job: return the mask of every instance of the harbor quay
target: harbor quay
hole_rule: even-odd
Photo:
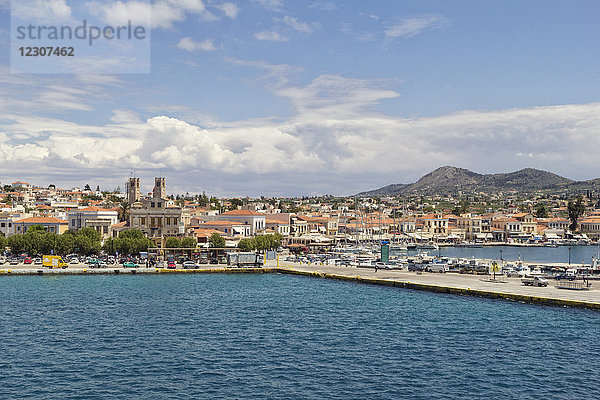
[[[329,265],[317,263],[310,264],[271,260],[261,267],[244,268],[215,264],[198,265],[195,269],[137,268],[112,267],[102,268],[90,268],[83,264],[71,266],[65,269],[49,269],[32,266],[20,266],[16,268],[0,268],[0,277],[34,275],[45,276],[78,275],[116,275],[185,274],[230,273],[278,273],[338,280],[359,283],[458,295],[463,295],[541,305],[591,309],[600,311],[600,282],[594,281],[584,290],[570,290],[561,288],[558,281],[551,280],[547,287],[525,286],[520,278],[500,276],[495,280],[489,275],[473,275],[469,274],[416,272],[404,270],[388,270]]]

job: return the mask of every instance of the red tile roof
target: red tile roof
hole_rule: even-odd
[[[222,215],[235,216],[258,216],[265,215],[255,211],[249,210],[232,210],[227,212],[220,214]]]
[[[53,217],[29,217],[31,218],[26,218],[21,220],[15,221],[14,222],[14,223],[19,224],[21,223],[26,224],[68,224],[68,221]]]
[[[95,206],[90,206],[88,207],[75,210],[78,211],[117,211],[117,209],[107,209]]]

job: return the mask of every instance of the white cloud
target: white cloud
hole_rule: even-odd
[[[283,0],[253,0],[263,6],[265,8],[274,11],[279,11],[282,9],[283,5]]]
[[[281,35],[279,32],[275,31],[259,31],[261,32],[256,32],[254,35],[256,39],[264,41],[283,42],[290,40],[286,37]]]
[[[198,50],[205,51],[212,51],[217,50],[215,46],[212,39],[207,39],[201,42],[194,41],[194,40],[188,37],[184,37],[178,42],[176,46],[181,49],[191,52],[198,51]]]
[[[300,194],[314,193],[351,194],[387,183],[408,182],[440,165],[455,165],[483,172],[507,171],[527,167],[546,169],[573,178],[591,178],[597,168],[597,150],[600,146],[600,103],[535,107],[489,111],[466,111],[426,118],[407,118],[379,113],[376,105],[399,97],[395,82],[367,80],[322,74],[305,85],[290,84],[290,76],[300,70],[290,65],[228,59],[233,66],[255,68],[264,74],[261,85],[290,105],[290,115],[285,118],[261,118],[226,122],[200,116],[194,124],[193,110],[179,107],[137,111],[120,108],[108,116],[93,118],[105,122],[83,123],[70,120],[71,112],[62,117],[57,111],[92,110],[95,101],[104,100],[107,85],[117,89],[124,83],[114,78],[96,82],[83,76],[70,78],[10,75],[0,68],[0,85],[5,89],[0,95],[0,163],[3,167],[2,175],[16,179],[34,177],[42,184],[56,183],[68,176],[86,180],[91,176],[116,177],[113,186],[121,185],[129,170],[144,171],[145,176],[163,172],[171,185],[191,189],[201,185],[232,194]],[[43,117],[52,111],[54,118]]]
[[[350,36],[359,42],[371,42],[377,40],[377,35],[372,32],[355,32],[352,24],[348,23],[341,23],[341,32],[346,35]]]
[[[11,12],[15,18],[32,21],[45,21],[50,22],[65,21],[69,20],[72,14],[72,10],[65,0],[21,0],[15,1],[13,0],[11,4]]]
[[[295,30],[299,32],[307,33],[311,33],[319,25],[316,23],[309,23],[301,21],[297,18],[288,16],[285,16],[282,20],[284,24]]]
[[[323,1],[319,1],[312,3],[307,7],[310,8],[317,9],[323,11],[332,11],[336,9],[337,9],[337,5],[333,2]]]
[[[215,6],[219,9],[228,17],[234,19],[236,18],[239,12],[239,7],[235,4],[230,2],[226,2],[217,6]]]
[[[289,99],[293,107],[299,115],[315,114],[326,115],[333,117],[355,116],[360,112],[364,112],[367,107],[375,105],[382,100],[395,98],[399,96],[398,92],[380,87],[381,83],[366,80],[346,78],[334,75],[321,75],[308,85],[303,87],[287,87],[275,92],[280,96]]]
[[[186,20],[188,13],[200,15],[205,20],[214,20],[218,18],[208,10],[202,0],[158,0],[151,2],[143,0],[134,0],[125,2],[120,0],[108,3],[96,1],[90,1],[87,5],[90,12],[100,17],[106,22],[113,25],[120,25],[127,24],[129,20],[133,21],[139,24],[151,25],[154,28],[169,29],[173,27],[174,23]]]
[[[428,16],[423,16],[404,19],[398,24],[392,26],[385,30],[385,36],[388,38],[396,38],[401,37],[410,38],[430,29],[441,28],[447,27],[448,23],[447,19],[441,16],[435,15],[426,15]]]
[[[291,75],[297,74],[303,70],[302,68],[286,64],[271,64],[260,61],[250,61],[227,58],[224,60],[234,65],[259,69],[265,72],[262,78],[261,86],[264,86],[272,90],[278,90],[289,85]]]

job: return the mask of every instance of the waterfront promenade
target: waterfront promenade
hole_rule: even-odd
[[[99,269],[92,269],[82,265],[71,266],[66,269],[57,269],[51,270],[37,266],[20,266],[16,268],[0,267],[0,276],[36,275],[45,276],[70,275],[127,274],[228,273],[283,273],[341,280],[361,283],[460,295],[465,295],[508,300],[537,304],[595,309],[600,310],[600,281],[593,281],[591,290],[568,290],[555,288],[557,281],[551,280],[548,287],[534,287],[521,285],[521,279],[503,277],[504,283],[497,283],[485,281],[490,276],[474,275],[463,275],[455,273],[419,273],[402,270],[375,270],[371,268],[361,268],[314,264],[310,265],[287,262],[271,262],[262,268],[229,268],[223,265],[203,265],[196,269],[126,268],[118,266]]]

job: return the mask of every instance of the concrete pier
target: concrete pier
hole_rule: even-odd
[[[520,278],[504,278],[504,283],[487,282],[482,275],[463,275],[455,273],[419,273],[402,270],[375,270],[371,268],[363,268],[323,265],[311,265],[282,262],[278,265],[272,263],[262,268],[239,268],[220,265],[204,265],[197,269],[132,268],[112,267],[97,269],[82,267],[70,267],[66,269],[50,269],[31,266],[16,268],[0,267],[0,276],[15,276],[30,275],[47,276],[70,275],[85,275],[180,274],[233,273],[281,273],[339,280],[368,284],[379,285],[460,295],[465,295],[497,299],[502,299],[527,303],[553,306],[582,308],[600,310],[600,282],[594,281],[590,290],[568,290],[555,288],[556,281],[550,280],[549,287],[534,287],[522,285]]]

